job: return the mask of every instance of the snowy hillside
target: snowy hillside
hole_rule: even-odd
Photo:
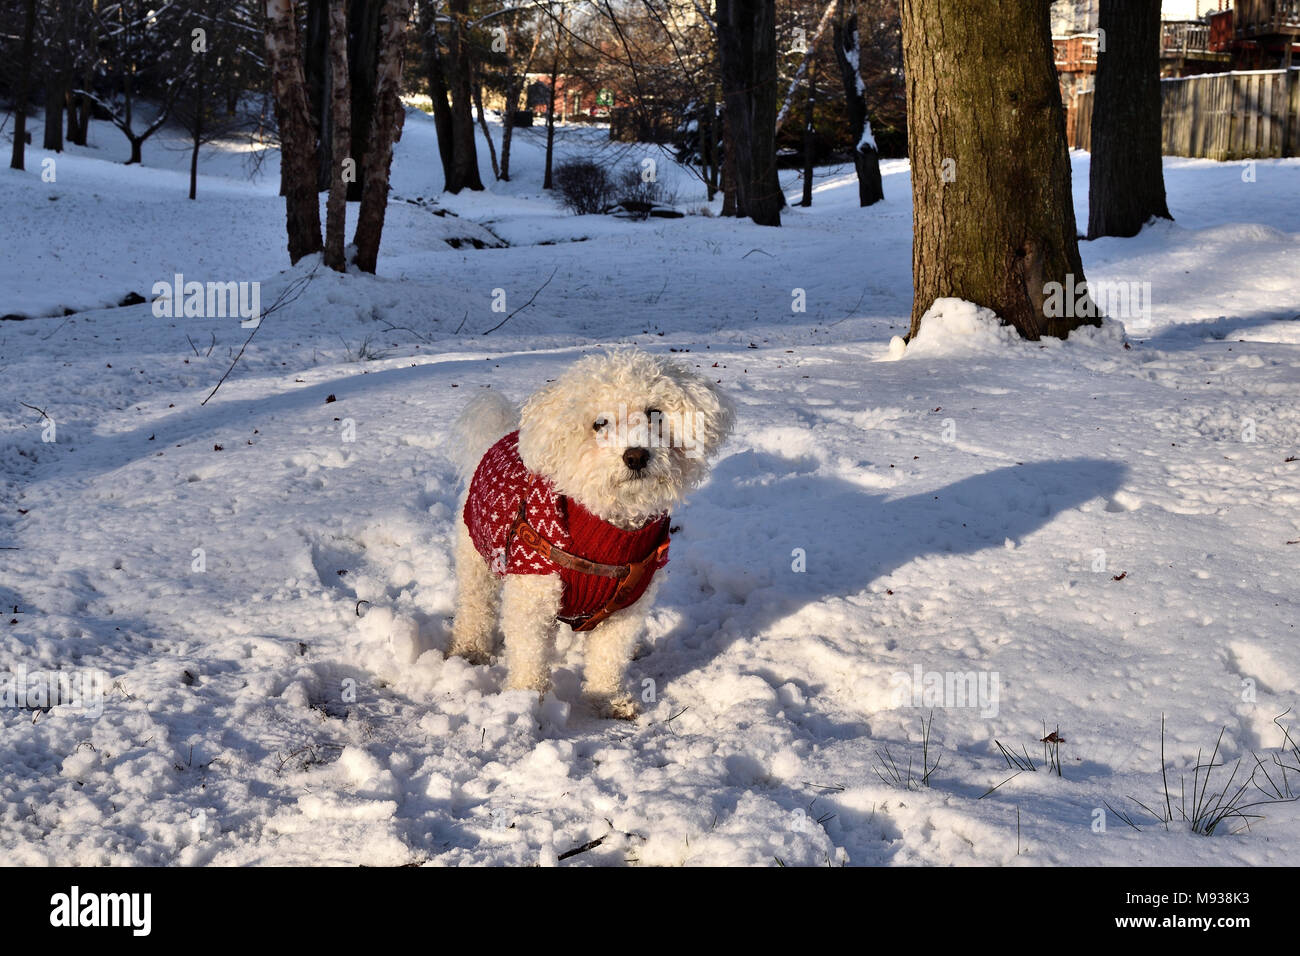
[[[652,148],[612,150],[598,131],[560,130],[561,152],[627,165],[652,156],[687,217],[646,223],[568,215],[540,189],[544,130],[518,133],[511,182],[481,194],[442,195],[432,120],[413,111],[398,149],[378,277],[288,266],[274,155],[251,182],[235,149],[205,155],[196,203],[186,200],[188,155],[150,139],[143,166],[123,166],[124,139],[104,123],[56,160],[56,181],[41,181],[41,150],[28,149],[28,173],[1,170],[0,307],[0,337],[0,669],[103,676],[102,714],[8,702],[0,711],[0,861],[23,864],[556,864],[565,852],[601,840],[560,865],[1281,864],[1300,858],[1300,803],[1273,802],[1202,837],[1181,820],[1177,801],[1225,728],[1209,790],[1239,785],[1284,742],[1276,717],[1300,739],[1300,460],[1300,159],[1238,164],[1166,159],[1171,222],[1081,246],[1089,279],[1150,284],[1150,316],[1059,341],[1014,341],[961,303],[948,304],[943,331],[890,351],[911,310],[908,165],[884,162],[885,203],[859,210],[852,167],[820,170],[814,207],[786,209],[780,230],[701,214],[703,185]],[[630,342],[709,371],[737,401],[739,424],[708,482],[682,510],[649,636],[630,676],[653,691],[636,722],[599,720],[579,703],[581,638],[563,630],[555,693],[502,692],[504,668],[447,660],[456,484],[444,444],[460,407],[482,387],[522,399],[587,350]],[[204,405],[250,333],[236,319],[156,318],[149,304],[110,307],[179,273],[198,281],[260,281],[264,320],[228,379]],[[1088,154],[1074,154],[1075,208],[1086,223]],[[1161,720],[1176,823],[1162,826]],[[1042,737],[1059,728],[1061,776],[1044,767]],[[930,693],[970,674],[977,700]],[[512,313],[554,278],[498,331],[497,289]],[[1019,775],[998,744],[1036,765]]]

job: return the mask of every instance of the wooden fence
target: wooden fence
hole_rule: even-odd
[[[1300,69],[1211,74],[1162,80],[1163,154],[1223,160],[1293,156],[1300,155]],[[1071,148],[1090,149],[1093,91],[1074,94],[1067,132]]]

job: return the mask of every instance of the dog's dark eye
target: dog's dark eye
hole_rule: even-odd
[[[600,431],[608,426],[608,421],[605,417],[601,417],[596,419],[592,426],[594,431]]]

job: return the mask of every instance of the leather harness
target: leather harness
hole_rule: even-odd
[[[554,545],[531,526],[526,517],[526,496],[521,498],[518,511],[508,530],[505,543],[505,554],[509,554],[515,536],[544,558],[563,568],[580,573],[618,579],[617,588],[605,605],[593,612],[558,619],[580,632],[591,630],[608,616],[635,603],[638,587],[648,574],[653,574],[669,545],[669,527],[666,521],[662,539],[641,561],[618,565],[605,564],[589,560],[568,552]]]

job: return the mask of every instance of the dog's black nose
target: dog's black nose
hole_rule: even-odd
[[[622,457],[627,467],[634,471],[641,471],[647,466],[650,457],[650,453],[648,449],[640,447],[633,447],[625,450]]]

